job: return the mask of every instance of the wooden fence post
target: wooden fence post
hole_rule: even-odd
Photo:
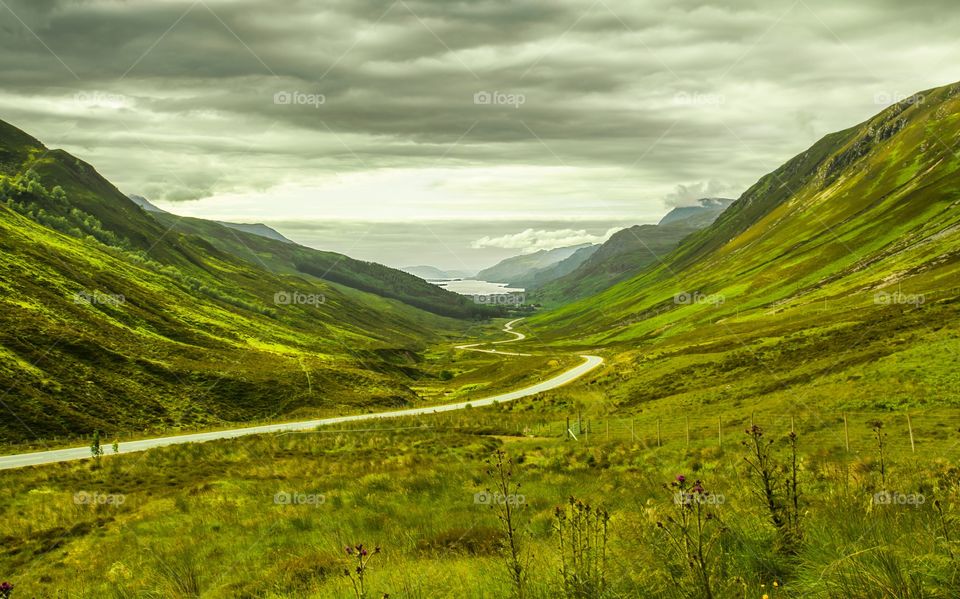
[[[846,452],[849,453],[850,449],[848,423],[846,414],[844,412],[843,417],[844,430],[845,444]]]
[[[909,413],[907,411],[906,416],[910,440],[911,448],[912,453],[915,453],[915,445],[914,436],[912,428],[912,425]]]

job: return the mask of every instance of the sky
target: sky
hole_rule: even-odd
[[[395,266],[426,264],[449,269],[476,270],[518,253],[603,240],[620,227],[655,222],[669,210],[707,196],[737,197],[751,184],[829,132],[849,127],[913,93],[960,80],[960,14],[953,0],[718,0],[383,0],[150,0],[0,0],[0,118],[89,162],[126,193],[137,194],[178,215],[269,224],[297,242]]]

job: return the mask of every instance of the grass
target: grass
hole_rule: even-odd
[[[847,454],[827,429],[799,426],[804,539],[795,555],[774,552],[775,534],[751,485],[743,460],[742,433],[732,432],[725,448],[696,434],[689,447],[671,431],[659,448],[623,435],[572,442],[558,435],[558,421],[543,423],[521,407],[513,412],[505,407],[370,426],[158,449],[144,454],[104,458],[102,469],[78,462],[4,473],[0,502],[4,531],[0,571],[30,597],[352,597],[353,590],[341,571],[351,562],[342,547],[359,543],[384,548],[366,575],[369,588],[392,597],[509,597],[512,586],[503,558],[506,544],[494,510],[473,500],[488,484],[485,461],[499,448],[510,454],[524,504],[517,521],[528,597],[558,597],[560,555],[552,525],[555,509],[572,495],[611,512],[606,597],[642,596],[697,597],[700,587],[683,576],[683,564],[668,554],[656,524],[674,509],[671,492],[662,487],[682,472],[724,498],[715,510],[724,528],[709,564],[716,597],[831,597],[835,596],[952,597],[957,579],[958,524],[957,435],[934,442],[930,435],[939,414],[916,422],[918,436],[929,440],[912,453],[903,443],[890,443],[886,457],[888,490],[924,494],[926,501],[918,506],[873,504],[880,480],[866,425],[854,424],[854,452]],[[73,503],[79,492],[125,497],[121,505]],[[277,493],[301,494],[303,503],[275,504]],[[783,430],[768,427],[780,450]],[[637,435],[648,440],[652,431],[643,424]],[[307,503],[309,495],[323,496],[322,502]],[[944,508],[942,520],[933,499]]]

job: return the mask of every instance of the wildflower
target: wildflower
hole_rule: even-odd
[[[762,599],[769,599],[769,595],[767,594],[763,594],[762,597]]]
[[[685,476],[681,474],[680,474],[676,476],[676,482],[683,484],[686,480]]]
[[[779,587],[779,583],[777,581],[773,581],[773,586],[774,588],[778,588]]]
[[[5,581],[0,584],[0,598],[5,599],[9,599],[13,590],[15,585],[11,583]]]

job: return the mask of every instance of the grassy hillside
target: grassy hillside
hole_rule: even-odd
[[[571,302],[595,294],[635,275],[671,252],[687,237],[710,224],[721,214],[731,201],[723,199],[702,199],[699,206],[675,208],[656,225],[638,225],[619,231],[589,254],[575,267],[537,286],[531,296],[532,300],[549,307]]]
[[[540,338],[569,346],[606,346],[617,355],[607,370],[609,392],[619,405],[647,409],[652,401],[669,398],[682,412],[727,398],[755,406],[814,381],[818,384],[793,401],[819,401],[832,395],[833,404],[895,408],[928,404],[957,405],[960,398],[956,379],[958,340],[955,327],[960,311],[960,158],[956,147],[960,125],[960,85],[924,92],[924,102],[906,101],[853,128],[827,137],[752,187],[710,227],[689,237],[676,251],[638,276],[591,297],[529,319]]]
[[[481,318],[500,315],[496,308],[478,305],[469,298],[453,293],[405,272],[375,263],[357,260],[337,253],[321,251],[296,244],[273,239],[208,220],[177,216],[169,213],[150,213],[153,218],[172,230],[201,237],[218,249],[274,273],[303,275],[344,285],[402,301],[412,306],[444,316],[459,318]]]
[[[0,419],[0,441],[18,441],[89,433],[96,428],[109,434],[136,431],[152,432],[293,415],[304,410],[332,412],[366,407],[403,405],[421,400],[411,386],[439,379],[434,364],[422,364],[418,353],[454,334],[459,338],[467,324],[422,311],[401,302],[312,277],[275,274],[241,260],[206,239],[173,231],[133,204],[89,166],[61,151],[49,150],[10,125],[0,124],[0,349],[0,400],[7,417]],[[424,297],[407,298],[425,304],[443,292],[398,272],[394,295],[424,291]],[[386,270],[367,264],[352,283],[375,287]],[[215,225],[250,244],[261,238]],[[290,245],[263,239],[263,244]]]

